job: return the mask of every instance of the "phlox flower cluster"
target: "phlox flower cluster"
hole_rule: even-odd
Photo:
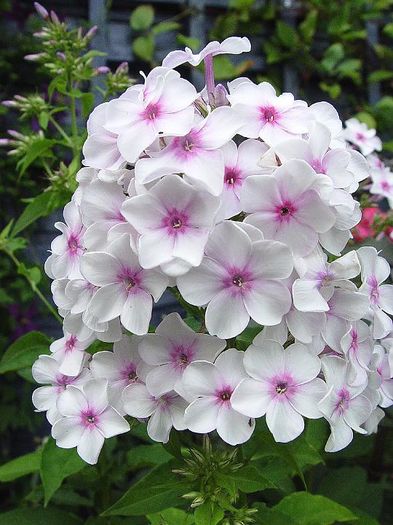
[[[253,435],[256,419],[263,417],[277,442],[287,442],[302,434],[306,418],[325,418],[332,429],[325,450],[338,451],[349,444],[354,433],[375,433],[385,407],[393,405],[393,326],[393,286],[385,284],[391,272],[388,264],[371,246],[345,252],[351,229],[361,220],[360,207],[353,194],[369,175],[369,166],[362,153],[347,145],[337,110],[324,101],[309,106],[289,93],[278,94],[269,83],[239,78],[225,85],[215,86],[212,65],[214,54],[249,52],[248,39],[233,37],[221,43],[212,42],[196,56],[189,50],[175,52],[117,99],[99,105],[90,116],[82,170],[78,174],[79,188],[64,209],[64,222],[55,223],[60,235],[54,239],[45,269],[52,280],[53,298],[64,321],[64,336],[50,345],[51,355],[41,356],[33,366],[33,376],[40,385],[32,399],[37,410],[46,412],[59,447],[75,447],[84,460],[95,464],[105,438],[129,431],[130,416],[147,422],[147,432],[154,441],[167,442],[172,428],[201,434],[215,431],[229,445],[242,444]],[[149,331],[152,309],[167,288],[175,288],[198,315],[201,327],[195,331],[176,313],[167,314],[153,333]],[[183,63],[197,64],[205,60],[206,88],[200,93],[173,68]],[[259,327],[259,333],[245,351],[239,349],[238,338],[250,327]],[[91,353],[88,348],[95,339],[113,344],[113,350]]]

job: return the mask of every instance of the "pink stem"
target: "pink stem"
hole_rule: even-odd
[[[214,76],[213,59],[213,55],[209,54],[204,58],[205,72],[205,79],[208,97],[209,102],[210,106],[214,104],[214,99],[215,81]]]

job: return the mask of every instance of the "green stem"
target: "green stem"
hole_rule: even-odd
[[[59,123],[50,115],[49,118],[49,120],[59,133],[65,140],[69,145],[71,148],[72,150],[74,147],[73,142],[72,140],[65,131]]]
[[[22,274],[28,282],[32,290],[40,299],[50,312],[56,319],[58,321],[62,324],[62,319],[57,312],[53,307],[48,301],[37,286],[26,274]],[[14,263],[18,271],[19,271],[21,264],[17,257],[11,252],[5,249],[5,252],[11,259]]]

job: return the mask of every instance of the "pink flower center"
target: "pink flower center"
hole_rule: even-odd
[[[75,347],[77,342],[77,337],[74,335],[72,335],[66,340],[65,347],[66,352],[71,352],[73,351]]]
[[[217,398],[217,402],[222,405],[229,405],[233,390],[230,386],[225,386],[215,392],[216,398]]]
[[[187,228],[188,224],[188,216],[185,212],[174,209],[173,208],[163,220],[162,227],[167,228],[167,233],[171,236],[177,236],[180,232],[184,232]]]
[[[147,106],[143,112],[142,116],[143,116],[144,120],[148,120],[153,121],[160,116],[161,110],[159,104],[155,103],[152,103]]]
[[[198,132],[191,132],[184,137],[177,137],[173,140],[171,148],[175,151],[175,155],[180,159],[184,161],[193,156],[197,154],[199,149],[201,145]]]
[[[282,373],[272,378],[271,383],[270,389],[270,393],[271,397],[276,399],[278,398],[283,401],[292,396],[295,392],[295,387],[293,378],[287,373]]]
[[[239,185],[241,182],[240,172],[237,168],[233,167],[226,167],[225,169],[224,182],[226,186],[230,187],[234,187],[235,185]]]
[[[184,370],[193,359],[195,353],[192,347],[193,346],[187,347],[183,345],[179,345],[174,347],[170,354],[171,361],[174,368]]]
[[[346,410],[348,410],[350,403],[350,394],[348,390],[344,387],[338,392],[337,397],[337,399],[335,407],[335,411],[339,412],[339,414],[343,414]]]
[[[357,352],[359,348],[358,335],[357,331],[353,329],[351,331],[351,341],[350,350],[354,351],[352,352]]]
[[[139,286],[140,282],[139,275],[138,277],[137,272],[134,271],[129,268],[126,268],[119,274],[118,278],[118,282],[122,283],[124,286],[126,293],[131,293],[136,290],[134,289]]]
[[[386,191],[390,191],[391,187],[391,186],[388,181],[384,180],[381,182],[381,186],[382,190]]]
[[[82,250],[83,252],[83,248],[80,243],[79,236],[72,232],[68,238],[67,244],[68,252],[71,256],[75,256],[79,255]]]
[[[320,288],[324,286],[329,286],[332,282],[334,279],[334,274],[333,274],[327,270],[326,271],[322,271],[318,273],[318,287]]]
[[[365,141],[366,138],[364,134],[360,132],[357,132],[356,135],[356,139],[360,141],[361,142]]]
[[[259,108],[261,120],[265,123],[276,123],[279,118],[279,112],[272,106],[267,106],[265,107],[261,107]]]
[[[127,363],[120,373],[121,379],[127,382],[128,383],[133,383],[138,381],[138,376],[136,370],[136,366],[134,363],[130,362],[131,363]]]
[[[227,275],[224,279],[223,283],[224,287],[229,289],[233,294],[243,294],[247,292],[250,288],[252,279],[253,279],[252,273],[245,268],[227,268]]]
[[[75,381],[75,377],[67,376],[62,374],[58,374],[56,377],[55,382],[56,380],[56,385],[60,387],[60,390],[64,390],[65,389],[67,385],[71,384]]]
[[[311,167],[313,168],[316,173],[325,174],[326,174],[326,170],[324,166],[323,167],[323,162],[319,159],[313,159],[310,163]]]
[[[99,420],[98,414],[97,413],[94,409],[90,408],[87,410],[82,412],[81,415],[81,421],[82,425],[88,428],[92,428],[96,426]]]
[[[280,205],[276,206],[275,210],[276,216],[276,220],[280,222],[289,222],[294,214],[296,213],[297,209],[293,203],[291,201],[285,200]]]
[[[377,280],[375,276],[376,275],[370,275],[367,279],[367,283],[369,286],[369,294],[370,300],[373,305],[378,305],[379,303],[379,289]]]

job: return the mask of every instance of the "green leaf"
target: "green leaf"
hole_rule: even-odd
[[[48,354],[49,352],[50,339],[45,335],[39,332],[32,331],[22,336],[13,343],[6,351],[3,355],[0,361],[0,374],[12,371],[16,371],[24,368],[31,367],[40,354]]]
[[[53,196],[51,192],[43,192],[43,193],[34,198],[26,207],[14,225],[12,232],[12,235],[15,236],[39,218],[47,215],[53,211],[51,204]]]
[[[19,478],[32,473],[38,471],[40,467],[41,457],[41,449],[39,449],[34,452],[18,457],[0,466],[0,482],[7,482],[12,481]]]
[[[171,508],[155,514],[147,515],[148,520],[151,525],[191,525],[195,524],[193,515],[188,514],[184,511],[179,509]]]
[[[211,502],[207,502],[197,507],[194,512],[195,525],[207,525],[205,524],[213,525],[217,525],[224,517],[224,512],[221,508]]]
[[[79,457],[75,449],[65,449],[57,447],[55,441],[50,437],[44,447],[42,453],[40,470],[40,474],[44,489],[44,502],[46,506],[56,491],[62,484],[65,478],[82,470],[86,465],[84,461]]]
[[[179,465],[175,462],[171,461],[155,468],[133,485],[128,490],[119,500],[102,514],[104,516],[110,516],[114,515],[127,516],[144,515],[159,512],[168,508],[177,506],[181,501],[180,496],[189,490],[188,485],[181,479],[172,472],[172,469]]]
[[[368,81],[372,83],[374,82],[378,82],[386,80],[389,80],[393,78],[393,71],[387,70],[377,70],[379,71],[375,71],[368,75]]]
[[[49,119],[49,113],[45,111],[42,111],[39,116],[39,124],[42,129],[46,130],[48,125]]]
[[[251,493],[261,491],[267,489],[277,489],[277,486],[264,476],[262,472],[252,465],[247,465],[231,474],[217,473],[217,479],[232,493],[234,488],[246,493]]]
[[[370,114],[366,112],[363,111],[356,114],[355,117],[356,118],[361,122],[365,123],[369,128],[375,129],[377,125],[375,118]]]
[[[388,37],[393,38],[393,22],[386,24],[383,29],[383,33],[387,35]]]
[[[192,37],[187,36],[182,34],[178,34],[176,37],[178,43],[190,48],[191,50],[196,51],[199,49],[200,45],[200,39]]]
[[[38,158],[42,156],[48,156],[49,151],[55,143],[55,141],[50,139],[43,138],[35,140],[29,149],[28,152],[18,164],[18,168],[21,176],[23,175],[29,166]]]
[[[356,516],[349,509],[323,496],[311,494],[307,492],[297,492],[287,496],[280,501],[274,508],[283,514],[295,520],[298,525],[332,525],[337,522],[344,522],[356,520]]]
[[[279,39],[282,44],[286,47],[291,49],[296,46],[299,42],[299,37],[295,29],[286,23],[279,20],[276,25],[276,32]]]
[[[322,67],[328,72],[332,72],[338,63],[340,61],[344,58],[345,54],[344,48],[341,43],[336,43],[332,45],[325,51],[323,60],[321,62]]]
[[[132,13],[130,17],[130,24],[132,28],[137,31],[142,31],[148,29],[152,24],[154,20],[154,8],[150,5],[141,5],[136,8]]]
[[[52,509],[28,508],[21,508],[0,514],[0,525],[83,525],[83,520],[67,512],[51,508]]]
[[[256,518],[255,519],[257,524],[264,525],[298,525],[291,517],[282,513],[276,509],[271,508],[267,507],[265,503],[257,502],[253,507],[258,509],[258,513],[252,517]]]
[[[316,30],[317,21],[318,17],[318,13],[317,9],[311,9],[304,20],[299,26],[300,32],[306,42],[311,42]]]
[[[136,38],[133,42],[132,48],[136,56],[147,62],[151,62],[153,58],[154,54],[154,50],[155,46],[152,34],[147,36],[140,36]]]
[[[32,267],[28,268],[24,263],[20,263],[18,266],[18,274],[23,276],[27,278],[34,285],[38,285],[38,284],[41,280],[42,275],[41,272],[40,268],[36,267]]]
[[[181,26],[178,22],[168,21],[163,21],[153,26],[151,30],[154,35],[158,35],[159,34],[178,30]]]
[[[140,445],[132,448],[127,454],[127,464],[131,469],[135,470],[146,467],[150,467],[163,464],[169,461],[172,457],[165,449],[162,444],[156,444],[152,445]]]

